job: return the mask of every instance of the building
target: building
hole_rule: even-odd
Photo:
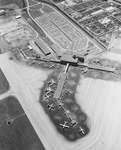
[[[43,41],[39,39],[37,39],[36,38],[35,43],[38,47],[44,54],[44,55],[48,55],[51,54],[50,50],[49,49]]]
[[[62,64],[67,64],[68,63],[72,65],[77,65],[78,61],[78,58],[75,58],[74,55],[68,53],[64,53],[60,59]]]
[[[66,74],[62,74],[62,76],[61,76],[57,86],[57,90],[56,88],[54,95],[54,98],[58,100],[59,99],[60,99],[63,88],[66,81]]]
[[[20,19],[22,17],[19,15],[14,18],[16,19]]]
[[[60,48],[57,44],[52,44],[50,47],[54,52],[57,56],[57,57],[61,57],[62,56],[62,52]]]
[[[0,16],[1,16],[5,14],[5,10],[3,9],[1,9],[0,12]]]

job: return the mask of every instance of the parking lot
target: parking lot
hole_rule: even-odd
[[[41,17],[36,18],[37,21],[40,25],[41,26],[47,31],[50,36],[55,39],[55,40],[63,49],[68,50],[74,50],[72,51],[84,48],[86,45],[87,40],[85,36],[80,33],[75,29],[74,28],[71,24],[60,15],[58,13],[54,12],[47,14]]]

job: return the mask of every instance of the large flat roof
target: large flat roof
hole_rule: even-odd
[[[61,62],[63,63],[67,63],[65,62],[70,63],[77,64],[78,60],[78,58],[73,58],[73,55],[72,54],[64,53],[61,58]]]

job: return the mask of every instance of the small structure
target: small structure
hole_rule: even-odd
[[[76,58],[74,59],[78,58],[78,62],[84,63],[85,61],[84,57],[83,57],[80,55],[73,55],[73,58]]]
[[[31,45],[28,46],[28,47],[31,51],[33,49]]]
[[[1,16],[5,14],[5,10],[3,9],[1,9],[0,12],[0,16]]]
[[[95,15],[102,13],[104,10],[102,9],[99,10],[92,13],[91,14],[92,16]]]
[[[16,19],[20,19],[22,17],[19,15],[14,18]]]

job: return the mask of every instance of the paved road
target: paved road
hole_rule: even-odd
[[[40,26],[37,25],[36,22],[34,22],[28,14],[27,11],[27,9],[25,8],[22,14],[22,16],[33,29],[42,37],[45,37],[46,35],[40,27]]]

